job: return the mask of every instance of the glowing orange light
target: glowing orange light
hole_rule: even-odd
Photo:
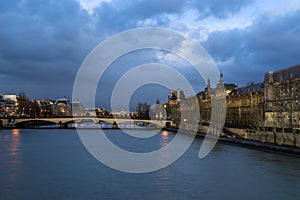
[[[164,136],[168,136],[168,131],[163,131],[162,134]]]
[[[12,134],[17,135],[21,134],[20,133],[20,130],[18,129],[13,129],[12,132]]]

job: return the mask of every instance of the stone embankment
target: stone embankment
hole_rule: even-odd
[[[228,128],[226,128],[226,129],[239,137],[244,139],[256,141],[266,143],[274,143],[272,144],[291,146],[300,148],[300,134],[294,133],[271,132],[263,131],[250,131],[246,129]]]
[[[275,133],[271,132],[255,131],[250,131],[246,129],[230,128],[224,128],[224,132],[220,134],[219,141],[224,143],[243,146],[251,148],[259,149],[267,151],[278,152],[286,153],[296,155],[300,155],[300,134],[286,133],[277,132]],[[208,131],[208,126],[202,126],[198,127],[198,130],[194,130],[197,125],[190,123],[185,123],[181,125],[180,129],[194,132],[199,132],[196,134],[200,137],[205,137],[205,135]],[[177,132],[178,129],[169,127],[167,130]]]

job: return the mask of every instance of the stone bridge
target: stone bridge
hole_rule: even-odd
[[[134,124],[140,123],[142,122],[148,124],[152,124],[162,128],[168,126],[172,125],[172,121],[170,120],[153,120],[133,119],[112,118],[100,118],[92,117],[86,118],[88,117],[80,118],[81,117],[75,118],[70,117],[68,118],[30,118],[22,119],[24,118],[10,119],[3,119],[3,125],[6,127],[23,127],[21,126],[27,124],[31,123],[48,125],[52,124],[56,124],[62,127],[67,127],[68,124],[73,123],[83,123],[88,122],[99,123],[104,122],[113,124],[114,122],[118,124],[128,122],[130,122]]]

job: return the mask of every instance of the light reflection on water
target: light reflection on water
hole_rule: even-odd
[[[2,137],[1,142],[1,146],[2,144],[5,148],[5,152],[10,158],[11,159],[10,162],[16,165],[19,165],[20,163],[20,154],[21,156],[20,147],[20,130],[16,129],[14,129],[10,132],[13,134],[7,134]]]
[[[6,175],[8,180],[6,185],[2,186],[1,182],[0,184],[7,193],[13,193],[14,189],[20,181],[21,178],[20,169],[22,166],[22,160],[20,130],[18,129],[13,129],[12,131],[11,129],[11,134],[0,134],[0,162],[1,160],[0,173],[4,173],[1,169],[1,167],[5,167],[5,169],[7,169]]]
[[[202,139],[196,139],[192,145],[182,157],[170,166],[159,171],[146,174],[127,174],[118,172],[103,165],[97,161],[89,154],[81,143],[75,130],[60,130],[56,129],[34,130],[0,130],[0,199],[80,199],[141,199],[145,200],[156,199],[291,199],[300,199],[300,158],[264,152],[228,145],[218,144],[210,154],[204,159],[198,159],[198,153],[202,143]],[[106,135],[122,148],[134,150],[138,152],[154,150],[166,145],[173,139],[174,134],[167,131],[162,131],[157,135],[148,139],[138,139],[130,137],[119,130],[107,130]],[[169,155],[161,155],[163,159]]]
[[[166,146],[169,142],[170,140],[169,136],[169,132],[164,130],[162,131],[161,132],[161,147],[162,147]]]
[[[108,129],[113,128],[111,123],[103,122],[99,123],[89,122],[86,122],[82,123],[74,123],[68,124],[68,127],[71,128],[103,128]],[[140,126],[131,122],[124,122],[122,123],[118,123],[118,127],[121,128],[129,128],[136,129],[151,128],[155,128],[151,126]]]

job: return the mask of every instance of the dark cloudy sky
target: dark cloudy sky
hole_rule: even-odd
[[[300,63],[300,0],[294,0],[201,0],[63,0],[0,0],[0,93],[18,93],[23,90],[33,99],[45,97],[54,99],[65,96],[71,98],[73,85],[76,73],[82,61],[97,44],[112,35],[132,28],[149,27],[158,27],[169,28],[180,32],[199,42],[210,55],[224,75],[225,81],[242,85],[252,81],[258,82],[263,80],[263,75],[265,71],[275,70]],[[172,56],[160,52],[151,54],[150,58],[145,58],[149,53],[140,53],[140,58],[134,58],[134,65],[145,63],[145,59],[166,62],[175,62]],[[110,81],[117,81],[112,71],[104,81],[108,89],[111,85]],[[128,65],[133,59],[123,58],[118,65]],[[99,100],[105,108],[107,101]],[[200,89],[204,85],[199,84],[195,89]],[[193,74],[186,70],[185,75]],[[104,90],[97,95],[106,94]]]

